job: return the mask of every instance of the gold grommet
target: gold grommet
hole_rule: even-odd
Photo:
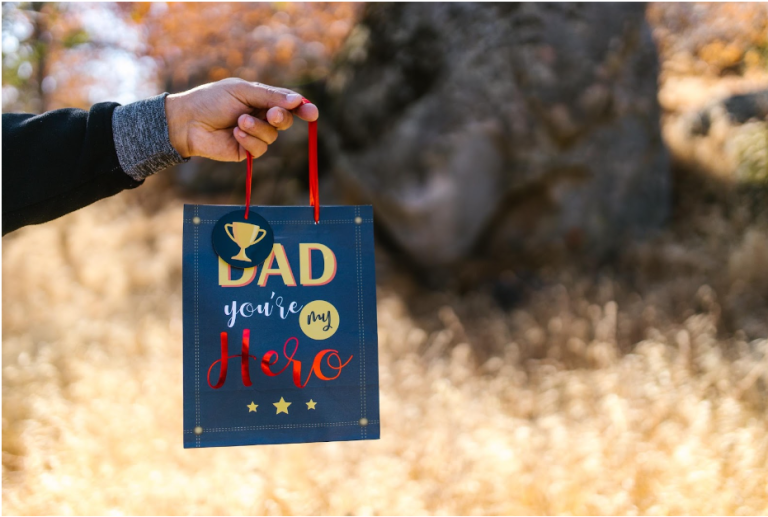
[[[201,220],[198,216],[194,216],[192,220],[193,224],[198,225],[200,224]]]
[[[364,427],[368,425],[368,419],[366,418],[361,418],[359,422],[360,426]]]
[[[203,433],[203,431],[202,427],[198,426],[194,428],[194,433],[197,435],[199,435]]]
[[[362,218],[360,216],[356,216],[354,220],[355,224],[359,225],[362,224]]]

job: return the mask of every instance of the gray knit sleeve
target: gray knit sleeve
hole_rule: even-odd
[[[112,118],[113,138],[119,162],[124,172],[136,180],[139,181],[163,169],[189,160],[181,157],[170,143],[165,108],[165,98],[168,92],[155,97],[118,107],[114,110]]]

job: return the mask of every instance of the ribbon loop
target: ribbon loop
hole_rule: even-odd
[[[309,203],[314,209],[314,217],[315,223],[319,223],[319,214],[320,204],[319,199],[318,176],[317,137],[317,121],[311,121],[308,125],[309,179]],[[247,169],[246,182],[245,219],[248,219],[252,185],[252,164],[253,158],[250,152],[246,151]],[[308,99],[302,98],[302,105],[310,103]]]
[[[252,166],[253,158],[250,152],[246,150],[247,158],[246,156],[247,164],[246,186],[245,213],[245,219],[248,219],[248,217],[250,202],[252,186]]]
[[[315,223],[319,223],[319,213],[320,205],[319,201],[318,172],[317,141],[317,121],[312,121],[308,123],[308,143],[309,165],[309,202],[310,206],[314,207],[314,217]],[[310,102],[307,98],[302,98],[302,105]]]

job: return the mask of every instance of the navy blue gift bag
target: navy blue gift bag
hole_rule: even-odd
[[[184,448],[369,439],[379,439],[378,350],[372,217],[371,206],[323,206],[319,223],[314,223],[311,207],[253,207],[249,208],[267,221],[275,235],[270,255],[258,266],[242,269],[231,266],[214,252],[212,232],[220,218],[242,207],[230,206],[185,205],[183,243],[183,346]]]
[[[368,206],[324,206],[320,215],[317,193],[315,128],[310,128],[310,207],[250,207],[250,155],[245,206],[185,205],[183,240],[183,411],[185,448],[376,439],[380,437],[378,378],[378,355],[372,207]]]

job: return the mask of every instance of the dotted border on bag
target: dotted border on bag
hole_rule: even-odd
[[[361,361],[361,380],[360,384],[361,390],[361,423],[366,417],[366,372],[365,349],[365,333],[364,308],[362,282],[362,241],[361,228],[362,224],[357,224],[355,228],[357,282],[358,292],[358,319],[359,345]],[[360,425],[361,439],[367,438],[367,427]],[[361,216],[359,207],[355,207],[355,219]]]
[[[222,428],[216,428],[206,429],[203,431],[207,433],[220,432],[233,432],[259,430],[267,430],[310,428],[332,427],[351,426],[360,426],[360,421],[349,421],[347,422],[324,423],[310,424],[290,424],[274,425],[252,426],[245,426]],[[371,420],[368,425],[375,425],[379,423],[379,420]],[[190,434],[194,432],[193,430],[185,430],[184,434]]]
[[[355,206],[355,219],[337,219],[332,220],[322,219],[317,223],[311,220],[305,221],[293,221],[267,220],[271,224],[301,224],[305,225],[326,224],[355,224],[356,263],[358,292],[359,345],[361,360],[360,374],[361,378],[361,420],[356,422],[321,423],[315,424],[288,424],[204,429],[201,425],[200,391],[199,386],[199,350],[200,346],[199,331],[199,228],[202,223],[215,224],[219,220],[202,219],[198,217],[199,205],[195,205],[195,218],[183,221],[194,225],[194,245],[195,279],[194,284],[195,316],[195,387],[196,409],[196,427],[203,429],[201,434],[196,434],[196,447],[201,449],[201,438],[202,433],[235,431],[266,430],[273,430],[299,428],[313,428],[358,425],[361,430],[361,439],[367,439],[367,427],[360,424],[367,410],[366,391],[365,335],[362,287],[362,240],[361,229],[362,223],[373,223],[373,218],[361,218],[359,224],[356,220],[360,215],[360,208]],[[370,420],[367,425],[378,424],[380,420]],[[194,430],[184,430],[184,434],[194,433]]]
[[[196,410],[196,428],[201,426],[201,417],[199,377],[199,362],[200,350],[199,327],[199,257],[198,248],[199,250],[199,225],[194,225],[194,252],[195,274],[194,286],[195,314],[195,388]],[[199,434],[196,437],[196,447],[201,447],[201,438]],[[199,219],[198,214],[199,208],[196,204],[195,209],[195,216]]]

